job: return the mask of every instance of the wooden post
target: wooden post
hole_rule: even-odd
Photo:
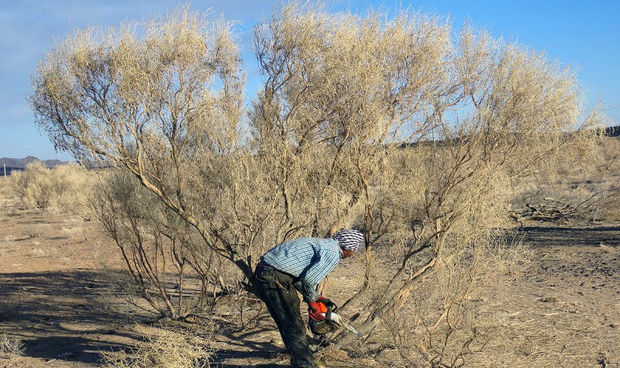
[[[6,164],[3,164],[4,174],[5,179],[6,177]]]

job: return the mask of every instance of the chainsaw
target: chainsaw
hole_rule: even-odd
[[[324,315],[325,319],[321,321],[316,321],[309,317],[309,326],[313,334],[322,336],[328,333],[337,331],[340,327],[344,327],[350,332],[362,339],[363,337],[360,332],[347,322],[338,314],[336,313],[337,307],[333,302],[331,305],[327,306],[327,312],[322,314]]]

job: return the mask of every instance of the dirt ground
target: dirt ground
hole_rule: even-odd
[[[482,315],[499,322],[502,326],[482,352],[476,353],[471,366],[481,367],[620,367],[620,226],[595,226],[589,227],[527,227],[523,229],[526,243],[533,247],[533,262],[531,271],[519,279],[498,281],[497,288],[489,288],[478,301]]]
[[[129,349],[143,342],[145,329],[158,328],[153,315],[137,307],[126,298],[122,286],[124,275],[121,261],[113,243],[106,239],[97,224],[78,217],[53,212],[43,213],[21,209],[17,201],[4,193],[0,198],[0,334],[21,340],[24,345],[24,356],[10,359],[0,351],[0,367],[99,367],[102,352]],[[480,315],[496,322],[500,325],[482,351],[472,354],[469,367],[620,367],[620,224],[575,227],[533,226],[523,228],[524,241],[535,254],[530,272],[516,279],[499,280],[475,299]],[[247,330],[221,329],[214,333],[212,367],[287,367],[288,361],[276,330],[266,314],[261,313],[257,327]],[[353,358],[335,353],[328,357],[328,367],[393,367],[389,349],[372,359]],[[334,272],[333,279],[355,277],[355,263],[345,263]]]

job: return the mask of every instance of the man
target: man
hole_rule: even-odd
[[[301,293],[304,301],[308,304],[308,311],[310,318],[319,321],[326,319],[323,313],[331,301],[320,296],[316,291],[317,285],[338,263],[342,259],[350,257],[360,248],[364,241],[364,234],[358,230],[344,230],[339,232],[332,238],[301,238],[286,242],[278,245],[263,255],[255,271],[253,283],[257,293],[267,306],[270,314],[276,323],[284,343],[291,358],[292,366],[301,368],[316,367],[306,336],[305,326],[299,311],[299,299],[294,289]]]

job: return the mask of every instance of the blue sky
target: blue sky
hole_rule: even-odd
[[[326,7],[331,11],[350,11],[363,14],[371,8],[392,11],[396,9],[409,8],[442,17],[448,17],[457,29],[466,20],[477,28],[484,28],[493,36],[546,52],[549,58],[575,69],[585,101],[585,109],[592,108],[601,98],[604,111],[616,125],[620,120],[620,2],[609,0],[574,1],[568,0],[541,1],[521,0],[504,1],[498,0],[378,1],[325,0]],[[67,153],[56,153],[50,140],[39,131],[25,97],[31,92],[30,80],[38,62],[57,42],[76,29],[97,25],[116,26],[126,19],[143,20],[167,12],[181,3],[176,1],[134,0],[0,0],[0,157],[23,157],[31,155],[44,159],[71,159]],[[211,12],[237,22],[235,29],[243,50],[248,80],[248,97],[252,97],[258,78],[256,65],[251,52],[252,28],[257,22],[269,15],[271,9],[280,0],[237,0],[217,1],[195,0],[190,5],[191,9]]]

